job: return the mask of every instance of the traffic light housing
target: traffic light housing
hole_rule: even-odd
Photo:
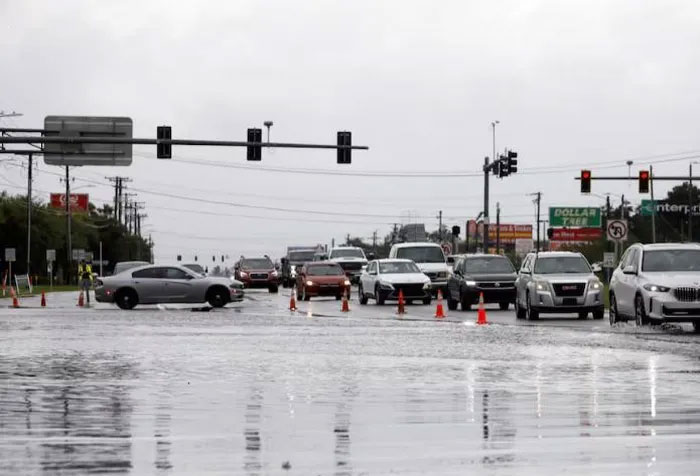
[[[460,226],[456,225],[454,226],[452,226],[452,235],[456,237],[460,235],[461,230]]]
[[[510,170],[508,161],[506,157],[504,156],[500,156],[498,163],[498,174],[499,178],[502,178],[507,176],[510,175]]]
[[[639,170],[639,193],[649,193],[649,189],[650,175],[649,171],[645,170],[641,170],[640,172]]]
[[[580,178],[581,186],[581,193],[590,193],[591,191],[591,171],[589,170],[581,170]]]
[[[351,164],[351,148],[337,148],[337,164]],[[337,131],[337,146],[352,146],[352,141],[351,132],[347,131]]]
[[[550,228],[547,229],[547,236],[549,240],[552,240],[554,236],[554,229],[550,227]]]
[[[157,142],[157,159],[172,159],[172,148],[171,144],[167,143],[163,143]],[[157,126],[157,141],[164,140],[171,140],[172,136],[171,127],[169,126]]]
[[[247,145],[247,161],[261,161],[261,153],[262,147],[259,145]],[[261,144],[262,142],[262,130],[258,128],[249,128],[247,131],[247,142]]]
[[[177,260],[178,262],[182,261],[182,256],[178,254],[177,256]]]
[[[513,151],[508,151],[507,157],[508,171],[509,174],[513,173],[517,173],[518,169],[517,167],[518,163],[517,156],[518,158],[518,156],[517,152]]]

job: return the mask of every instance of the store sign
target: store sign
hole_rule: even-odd
[[[588,242],[597,240],[602,237],[602,232],[601,228],[554,228],[553,231],[552,241],[577,242]]]
[[[498,237],[501,244],[507,244],[511,245],[515,244],[518,239],[533,239],[533,226],[528,224],[501,224],[497,226],[495,223],[489,224],[489,241],[494,245]],[[483,235],[483,223],[478,224],[471,219],[468,223],[468,231],[470,236],[477,235],[480,240]]]
[[[87,212],[89,203],[89,194],[70,194],[71,208],[71,212]],[[66,193],[50,193],[50,206],[53,208],[65,209],[66,205],[65,201]]]
[[[685,204],[672,204],[657,200],[653,201],[649,199],[643,199],[641,202],[640,211],[642,216],[652,216],[654,212],[654,202],[656,206],[656,215],[674,213],[679,214],[688,215],[689,205]],[[700,216],[700,206],[694,204],[693,209],[693,216]]]
[[[586,207],[550,207],[549,212],[549,224],[553,227],[570,227],[599,228],[601,225],[601,212],[600,208]]]

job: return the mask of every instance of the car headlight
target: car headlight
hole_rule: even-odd
[[[393,290],[394,288],[394,287],[391,283],[385,282],[381,282],[381,280],[379,284],[381,288]]]
[[[600,281],[596,280],[594,282],[593,280],[590,284],[589,290],[593,291],[597,291],[603,289],[603,285]]]
[[[240,276],[243,277],[247,277],[248,275],[248,273],[244,271],[240,271]]]
[[[423,290],[427,290],[431,289],[431,283],[429,282],[425,282],[423,286]]]
[[[476,281],[466,281],[465,284],[469,287],[476,287],[477,284]]]
[[[666,292],[671,291],[669,287],[653,284],[648,284],[650,283],[643,285],[643,288],[648,291],[653,292]]]
[[[275,270],[271,272],[271,274],[273,277],[277,277],[278,276],[278,272]]]
[[[308,286],[312,286],[314,285],[313,281],[309,280],[307,280],[305,284]]]
[[[549,283],[546,281],[535,281],[534,284],[537,291],[540,291],[549,292]]]
[[[295,269],[292,269],[290,274],[291,274],[292,277],[296,277],[297,273]]]
[[[345,279],[347,280],[344,281],[344,285],[346,286],[350,286],[351,284],[350,280]]]
[[[230,283],[230,288],[235,289],[242,289],[242,284],[233,282],[235,283]]]

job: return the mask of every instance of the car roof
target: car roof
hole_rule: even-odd
[[[400,258],[388,259],[389,258],[385,259],[380,259],[374,260],[375,262],[382,263],[393,263],[408,262],[413,263],[413,260]]]
[[[696,250],[700,249],[700,244],[696,243],[667,243],[647,244],[643,244],[639,243],[638,245],[640,245],[644,251],[651,250],[671,250],[675,249],[682,250]]]
[[[344,246],[336,246],[331,249],[331,250],[340,249],[362,249],[361,247],[353,246],[348,246],[342,245]]]
[[[460,256],[466,259],[473,258],[503,258],[508,259],[506,256],[498,254],[475,253],[474,253],[470,254],[466,254]]]
[[[566,251],[547,251],[549,252],[544,252],[532,253],[539,258],[543,258],[564,257],[568,256],[571,257],[577,257],[584,256],[580,252]]]
[[[439,244],[431,242],[412,242],[408,243],[402,243],[394,244],[393,247],[399,248],[416,247],[420,246],[421,247],[429,246],[433,247],[437,247],[442,249]]]

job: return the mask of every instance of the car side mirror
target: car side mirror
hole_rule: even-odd
[[[628,265],[623,269],[623,273],[629,275],[636,275],[637,273],[637,272],[636,268],[632,265]]]
[[[187,280],[191,280],[195,278],[194,277],[188,274],[189,275],[186,275],[185,279]]]

